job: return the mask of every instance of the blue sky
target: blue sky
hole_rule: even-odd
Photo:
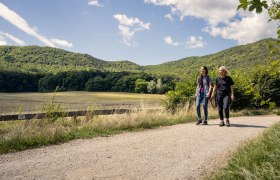
[[[56,47],[69,51],[89,54],[97,58],[108,61],[127,60],[142,65],[148,65],[159,64],[191,56],[201,56],[211,54],[237,45],[250,43],[265,38],[272,37],[276,37],[276,22],[272,22],[268,23],[268,16],[266,12],[258,15],[250,12],[236,11],[239,1],[237,0],[160,0],[0,0],[0,45],[12,45],[21,46],[32,45]]]

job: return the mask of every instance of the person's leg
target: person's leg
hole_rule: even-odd
[[[222,120],[224,120],[223,111],[223,97],[221,96],[217,96],[216,101],[217,101],[217,105],[220,119],[220,124],[218,125],[223,126],[224,125],[224,121]]]
[[[223,100],[223,108],[225,112],[226,121],[226,125],[229,126],[230,126],[229,117],[229,108],[231,100],[229,96],[225,96]]]
[[[208,100],[205,96],[203,99],[203,103],[204,115],[204,120],[203,124],[206,125],[208,124],[207,119],[208,121]]]
[[[200,124],[202,122],[201,117],[200,105],[202,100],[201,96],[202,95],[196,97],[196,105],[197,119],[197,124]]]

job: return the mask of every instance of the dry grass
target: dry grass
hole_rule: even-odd
[[[151,107],[142,100],[139,103],[140,108],[134,108],[132,113],[105,115],[97,116],[90,112],[82,117],[73,117],[69,118],[63,117],[60,118],[51,116],[52,112],[56,112],[56,107],[54,103],[53,108],[49,108],[50,115],[47,119],[39,120],[16,121],[8,122],[0,122],[0,154],[24,149],[65,142],[73,139],[84,138],[88,138],[98,136],[106,136],[126,131],[137,131],[143,129],[152,128],[196,121],[196,112],[194,107],[189,108],[188,106],[180,110],[173,114],[164,110],[151,111]],[[209,107],[209,119],[218,118],[217,110]],[[232,113],[232,116],[236,115],[240,116],[245,114],[249,115],[251,114],[246,111],[242,113]],[[90,106],[87,110],[95,110],[96,106]],[[127,107],[125,106],[119,106],[120,109]]]
[[[40,111],[42,106],[52,98],[55,97],[55,101],[61,104],[62,107],[66,110],[84,110],[91,106],[99,106],[99,109],[116,108],[121,105],[125,105],[130,108],[133,107],[138,107],[141,101],[148,104],[159,106],[160,100],[165,95],[143,94],[128,93],[108,92],[89,92],[77,91],[75,92],[67,92],[45,93],[0,93],[0,114],[6,114],[24,112],[36,112]]]
[[[96,136],[106,136],[124,131],[135,131],[143,129],[189,122],[195,121],[197,115],[192,107],[188,112],[185,108],[173,114],[170,113],[163,110],[153,111],[144,103],[141,103],[141,109],[135,108],[133,113],[118,114],[97,116],[89,112],[86,116],[74,118],[75,117],[68,118],[64,117],[52,120],[47,119],[39,120],[16,121],[10,122],[0,122],[0,154],[10,152],[16,150],[21,150],[29,148],[38,147],[43,145],[54,144],[68,141],[72,139],[93,137]],[[215,116],[216,112],[210,109],[208,114],[211,116]],[[94,106],[88,109],[94,110]]]

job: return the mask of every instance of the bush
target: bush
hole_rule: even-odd
[[[271,108],[273,106],[274,102],[276,106],[280,106],[280,60],[272,62],[270,66],[266,66],[258,67],[256,68],[254,73],[252,82],[254,86],[255,92],[254,102],[257,107]]]
[[[188,101],[191,104],[194,100],[194,96],[196,87],[194,82],[195,82],[194,78],[190,77],[191,78],[187,78],[185,81],[179,82],[176,85],[175,90],[167,92],[165,95],[166,98],[162,101],[163,105],[165,108],[165,109],[174,113],[178,110],[184,107]]]

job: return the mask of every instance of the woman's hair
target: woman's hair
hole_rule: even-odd
[[[225,71],[227,76],[229,74],[231,73],[229,72],[227,67],[223,66],[220,66],[219,69],[221,69]]]
[[[202,77],[201,73],[198,81],[201,86],[203,83],[203,75]],[[208,68],[205,66],[200,67],[203,68],[205,71],[205,76],[209,75],[208,74]]]

